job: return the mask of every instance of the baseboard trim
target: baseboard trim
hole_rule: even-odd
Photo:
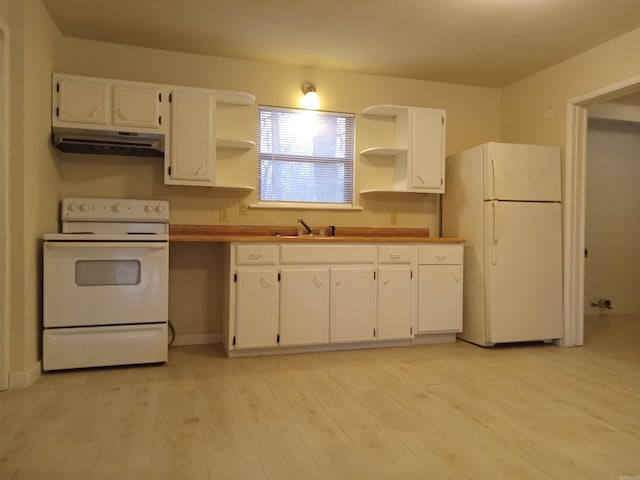
[[[200,345],[221,343],[222,339],[222,333],[204,333],[202,334],[176,334],[172,346]]]
[[[29,387],[39,378],[42,372],[42,364],[40,359],[32,368],[27,371],[19,372],[9,372],[9,390]]]

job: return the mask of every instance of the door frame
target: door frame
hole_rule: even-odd
[[[9,158],[10,124],[9,113],[10,103],[9,85],[10,81],[9,68],[9,58],[10,54],[9,41],[9,28],[4,22],[0,21],[0,151],[0,390],[6,390],[9,386],[9,302],[8,285],[10,257],[8,253],[9,245],[8,209],[9,187],[8,177],[9,171]]]
[[[602,102],[640,90],[640,76],[636,76],[567,100],[564,188],[564,282],[564,330],[561,344],[567,346],[576,346],[584,344],[584,259],[585,237],[586,187],[586,151],[588,112],[589,105]]]

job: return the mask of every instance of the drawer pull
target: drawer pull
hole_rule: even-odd
[[[391,259],[399,259],[401,258],[401,254],[399,253],[391,253],[390,256]]]
[[[261,258],[262,258],[263,255],[262,254],[258,254],[252,253],[254,254],[250,254],[249,257],[250,260],[257,260]]]
[[[260,282],[260,283],[264,289],[268,289],[271,285],[269,281],[264,277],[261,277]]]
[[[446,260],[447,259],[447,255],[445,255],[439,254],[441,255],[436,255],[436,259],[442,261]]]

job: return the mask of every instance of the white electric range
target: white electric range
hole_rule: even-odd
[[[62,202],[60,216],[62,233],[44,235],[43,256],[43,367],[44,371],[89,367],[166,362],[168,351],[168,270],[169,244],[168,239],[169,203],[161,200],[86,198],[65,198]]]

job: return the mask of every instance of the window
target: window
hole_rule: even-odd
[[[351,205],[353,196],[354,118],[352,114],[259,106],[258,192],[260,202],[276,202],[339,205]]]

